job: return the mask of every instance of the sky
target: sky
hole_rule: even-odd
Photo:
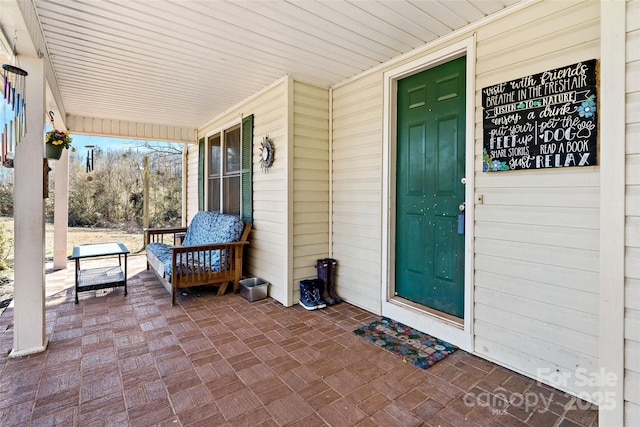
[[[78,150],[82,150],[88,145],[92,145],[103,150],[125,150],[138,148],[144,150],[145,140],[136,140],[124,138],[112,138],[100,136],[80,135],[71,133],[70,135],[72,139],[72,147],[74,147]],[[182,149],[183,143],[173,143],[154,141],[147,141],[152,145],[157,145],[164,146],[171,144],[176,146]]]
[[[172,143],[161,141],[146,141],[141,139],[121,138],[117,138],[79,134],[75,134],[71,132],[70,135],[72,142],[71,146],[77,150],[82,150],[88,145],[92,145],[103,150],[121,150],[125,151],[129,149],[139,149],[144,150],[145,142],[153,146],[166,146],[170,144],[182,150],[183,146],[183,143]],[[45,124],[45,131],[51,130],[51,125],[48,123]]]

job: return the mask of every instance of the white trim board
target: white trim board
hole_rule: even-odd
[[[473,279],[473,256],[474,180],[474,165],[475,153],[474,148],[475,82],[476,44],[475,35],[441,49],[436,52],[390,70],[384,73],[383,161],[382,240],[382,265],[381,314],[438,337],[468,351],[473,351]],[[466,67],[466,181],[465,200],[466,204],[465,243],[465,285],[464,324],[457,324],[412,306],[391,300],[392,291],[394,287],[395,206],[396,101],[397,80],[452,60],[462,56],[467,56]]]
[[[608,1],[601,3],[601,49],[600,78],[601,82],[599,108],[600,130],[606,129],[607,148],[599,150],[600,178],[600,307],[599,352],[600,366],[607,375],[613,374],[617,380],[612,383],[604,381],[600,388],[600,395],[605,397],[604,403],[608,403],[607,396],[613,396],[615,405],[601,404],[599,412],[599,426],[624,425],[624,293],[625,271],[625,116],[625,39],[626,5],[624,1]]]

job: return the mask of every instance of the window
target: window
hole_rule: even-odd
[[[208,168],[208,211],[220,212],[239,216],[241,212],[241,167],[240,125],[238,125],[208,137],[208,157],[209,161]]]
[[[208,164],[206,173],[207,189],[206,205],[207,210],[241,216],[244,221],[252,223],[252,166],[253,132],[253,115],[243,118],[242,123],[208,136],[206,140],[206,150],[204,138],[200,140],[199,159],[200,163],[199,174],[199,197],[201,209],[204,205],[204,157],[207,156]]]

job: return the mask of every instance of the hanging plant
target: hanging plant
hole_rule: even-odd
[[[53,130],[46,133],[45,140],[45,156],[50,159],[54,159],[55,160],[60,159],[63,149],[65,148],[69,149],[72,139],[69,135],[68,131]],[[71,152],[75,152],[75,148],[71,148]]]
[[[69,149],[71,145],[72,139],[69,135],[69,131],[52,130],[48,132],[47,131],[45,139],[46,144],[50,144],[54,146],[61,146],[65,148]],[[73,148],[72,151],[76,151]]]

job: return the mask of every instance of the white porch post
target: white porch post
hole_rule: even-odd
[[[15,233],[14,258],[14,348],[8,357],[17,357],[44,351],[47,345],[45,334],[45,279],[44,270],[45,260],[44,209],[43,194],[44,118],[45,92],[44,63],[42,59],[31,57],[20,57],[20,67],[28,72],[26,87],[27,120],[27,132],[15,151],[15,172],[14,209]]]
[[[69,149],[64,150],[60,159],[54,162],[55,184],[54,227],[54,260],[53,265],[54,269],[62,269],[67,267],[67,245],[68,223],[68,193],[69,171]]]

